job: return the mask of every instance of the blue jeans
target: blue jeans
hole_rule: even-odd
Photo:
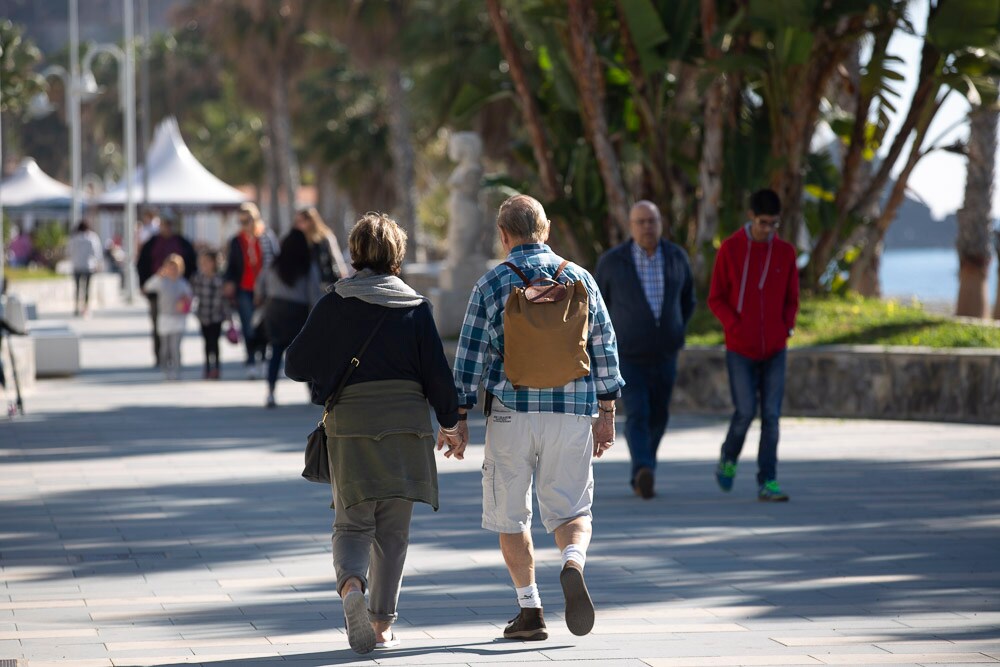
[[[754,360],[734,352],[727,350],[726,359],[732,399],[735,409],[721,452],[722,458],[736,462],[741,453],[749,426],[757,414],[759,397],[761,406],[761,432],[758,453],[758,466],[757,481],[759,486],[767,481],[776,479],[777,451],[779,436],[779,421],[783,398],[786,367],[786,351],[782,350],[766,360]]]
[[[271,342],[271,355],[268,363],[267,376],[267,380],[270,391],[273,392],[275,388],[285,351],[289,344],[282,344]]]
[[[252,291],[238,289],[236,295],[236,305],[246,350],[246,365],[249,366],[254,363],[258,347],[254,332],[252,325],[252,318],[254,310],[254,295]],[[261,354],[261,360],[263,360],[263,354]]]
[[[677,373],[677,360],[676,355],[668,360],[656,363],[635,363],[620,359],[619,368],[626,383],[622,390],[622,398],[626,413],[625,432],[632,462],[629,482],[634,485],[635,476],[640,468],[655,470],[657,451],[669,420],[669,407]]]

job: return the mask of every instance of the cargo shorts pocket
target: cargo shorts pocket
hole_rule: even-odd
[[[484,518],[494,523],[497,519],[496,467],[494,461],[489,459],[484,459],[482,467],[483,509]]]

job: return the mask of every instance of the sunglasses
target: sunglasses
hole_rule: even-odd
[[[780,227],[780,218],[776,216],[770,217],[758,216],[754,219],[757,223],[769,226],[776,229]]]

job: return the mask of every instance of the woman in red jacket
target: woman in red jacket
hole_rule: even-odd
[[[761,408],[761,433],[758,454],[758,498],[762,501],[785,501],[789,499],[777,483],[776,473],[779,421],[784,390],[787,338],[793,334],[799,299],[799,284],[794,246],[776,237],[781,206],[778,195],[768,188],[752,194],[750,204],[750,221],[723,242],[716,257],[708,301],[709,307],[722,324],[725,334],[727,366],[734,411],[716,471],[717,482],[724,492],[732,489],[737,463],[750,425],[756,414],[759,400]]]

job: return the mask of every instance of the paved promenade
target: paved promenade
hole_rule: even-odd
[[[596,467],[595,537],[587,562],[587,578],[598,609],[595,631],[583,639],[569,634],[563,622],[557,550],[536,526],[539,583],[551,637],[535,644],[497,640],[515,610],[514,596],[493,535],[479,528],[483,419],[471,419],[473,443],[464,462],[439,459],[442,510],[416,509],[398,625],[399,648],[358,657],[348,648],[330,560],[330,490],[300,479],[302,448],[318,414],[299,385],[283,380],[276,410],[264,410],[265,386],[242,379],[239,349],[224,342],[227,362],[221,383],[200,381],[200,339],[192,334],[184,341],[185,380],[165,384],[153,369],[145,313],[136,308],[102,313],[74,324],[83,335],[83,373],[73,379],[43,380],[26,400],[27,416],[0,421],[0,665],[87,667],[198,664],[222,667],[281,665],[494,665],[608,667],[662,667],[736,665],[946,665],[1000,663],[1000,428],[921,423],[789,419],[783,422],[780,474],[791,503],[758,504],[753,481],[756,430],[731,495],[718,492],[711,473],[726,423],[717,419],[677,415],[661,449],[656,499],[642,502],[627,488],[628,459],[624,439]]]

